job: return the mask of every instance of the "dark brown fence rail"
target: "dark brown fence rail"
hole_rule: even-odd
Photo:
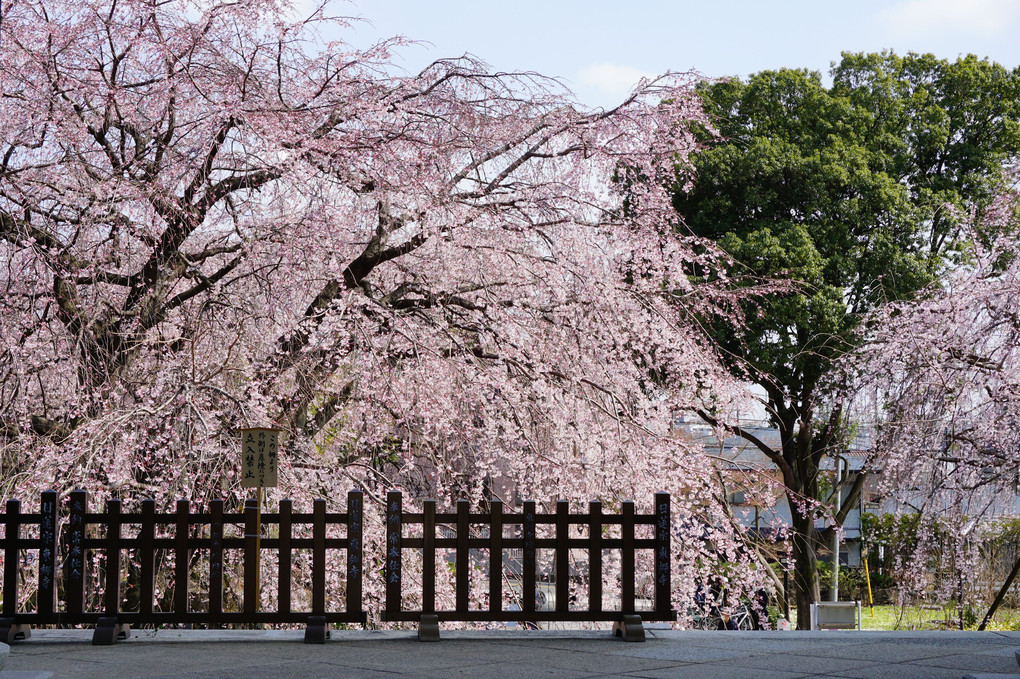
[[[471,512],[468,501],[459,501],[456,513],[437,513],[435,501],[425,501],[422,513],[403,512],[401,493],[394,491],[387,494],[387,543],[385,621],[418,621],[420,639],[437,640],[439,621],[497,621],[527,623],[542,621],[616,622],[615,633],[631,640],[644,639],[641,621],[674,621],[677,615],[671,607],[670,495],[666,493],[656,493],[653,514],[636,514],[634,502],[623,502],[620,515],[603,515],[601,502],[590,502],[588,514],[570,514],[568,502],[557,502],[555,514],[537,513],[535,502],[524,502],[521,514],[505,513],[501,502],[493,501],[489,512]],[[455,609],[436,610],[437,554],[454,552],[451,568],[455,579]],[[404,553],[409,550],[421,550],[420,609],[410,610],[404,607]],[[645,610],[636,607],[636,554],[647,549],[653,556],[653,591]],[[603,550],[617,550],[620,560],[619,591],[609,593],[619,607],[606,609],[604,602],[603,579]],[[539,588],[537,580],[539,550],[552,550],[552,571],[547,578],[554,603],[549,609],[536,604]],[[488,582],[485,609],[470,608],[471,574],[481,574]],[[571,582],[588,582],[588,606],[580,611],[571,599]],[[519,589],[517,611],[503,606],[506,583],[516,580]],[[488,564],[472,564],[471,550],[488,550]],[[654,537],[636,538],[637,526],[653,526]],[[405,526],[421,524],[421,537],[405,536]],[[520,568],[507,563],[507,553],[520,553]],[[539,527],[552,525],[553,537],[539,537]],[[583,550],[587,566],[571,558],[575,550]],[[607,537],[613,526],[619,526],[619,537]],[[442,526],[444,535],[437,537],[437,526]]]
[[[119,500],[108,500],[105,513],[89,513],[86,492],[70,492],[61,525],[57,493],[43,492],[39,513],[23,513],[19,500],[8,500],[0,520],[5,529],[0,548],[4,558],[3,603],[0,612],[0,642],[25,636],[32,625],[96,625],[93,643],[111,643],[125,633],[128,625],[195,625],[306,624],[305,642],[324,642],[330,623],[366,623],[362,602],[362,572],[363,494],[355,490],[348,494],[346,513],[327,513],[324,500],[314,501],[312,513],[294,512],[291,502],[283,499],[277,513],[261,514],[261,526],[269,537],[259,537],[256,507],[249,502],[242,513],[225,513],[223,501],[212,501],[205,512],[192,513],[189,501],[179,500],[173,513],[156,513],[153,500],[142,501],[139,513],[125,514]],[[340,611],[326,608],[327,554],[334,559],[338,550],[344,550],[345,607]],[[279,579],[274,610],[262,610],[259,604],[259,558],[267,553],[276,559]],[[292,603],[295,550],[310,550],[310,584],[299,589],[308,593],[308,610],[294,610]],[[233,610],[224,610],[224,566],[241,566],[242,598]],[[33,610],[25,611],[20,573],[35,560],[38,583]],[[170,581],[173,595],[158,597],[156,588],[157,569]],[[189,588],[197,568],[205,571],[206,596]],[[97,589],[102,587],[102,605],[90,608],[88,595]],[[125,584],[132,589],[133,610],[125,610]],[[345,526],[345,537],[330,537],[331,526]],[[160,569],[172,554],[172,567]],[[203,555],[198,566],[193,558],[197,552]],[[132,571],[127,584],[124,571]]]

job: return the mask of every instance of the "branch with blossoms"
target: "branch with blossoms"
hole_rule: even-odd
[[[977,549],[984,525],[1004,512],[1011,512],[1020,458],[1020,410],[1020,305],[1020,243],[1017,239],[1020,212],[1015,174],[1010,176],[1002,192],[975,219],[968,234],[974,247],[971,258],[947,274],[944,281],[917,300],[888,305],[868,320],[873,333],[867,346],[846,364],[845,373],[856,376],[859,393],[869,394],[868,402],[881,408],[871,464],[881,471],[879,493],[897,503],[900,511],[920,512],[923,535],[918,550],[943,548],[946,540],[951,540],[962,568],[972,562],[969,550]],[[911,571],[918,588],[930,585],[931,572]]]

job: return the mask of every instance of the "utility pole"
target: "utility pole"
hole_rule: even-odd
[[[831,572],[832,576],[831,593],[831,601],[835,602],[839,600],[838,584],[839,580],[839,526],[834,523],[832,541],[832,565]],[[841,490],[842,466],[845,461],[842,456],[834,455],[835,467],[835,478],[834,482],[835,506],[834,517],[839,514],[841,507]]]

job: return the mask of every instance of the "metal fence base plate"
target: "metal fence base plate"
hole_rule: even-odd
[[[330,632],[327,626],[325,617],[321,616],[313,616],[308,619],[305,631],[304,638],[304,643],[311,643],[324,644],[331,636]]]
[[[622,620],[614,622],[613,629],[614,636],[621,637],[624,641],[631,642],[641,642],[645,641],[645,634],[640,615],[631,614],[623,615]]]
[[[117,617],[102,617],[97,621],[92,640],[92,645],[112,645],[118,641],[127,639],[130,633],[130,626],[126,624],[117,624]]]
[[[434,615],[422,615],[420,620],[418,637],[419,641],[440,641],[439,623],[438,616]]]
[[[15,624],[10,617],[5,619],[0,619],[0,643],[10,644],[16,641],[26,640],[31,637],[31,629],[30,625],[24,624]]]

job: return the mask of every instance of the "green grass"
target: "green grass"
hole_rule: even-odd
[[[955,607],[939,608],[915,606],[877,605],[873,609],[865,605],[862,609],[861,620],[863,630],[891,631],[896,630],[938,630],[942,629],[959,630],[959,613]],[[1000,608],[986,629],[999,631],[1020,629],[1020,610],[1014,609]],[[968,630],[976,630],[986,611],[980,610],[969,616],[964,616],[964,628]]]

